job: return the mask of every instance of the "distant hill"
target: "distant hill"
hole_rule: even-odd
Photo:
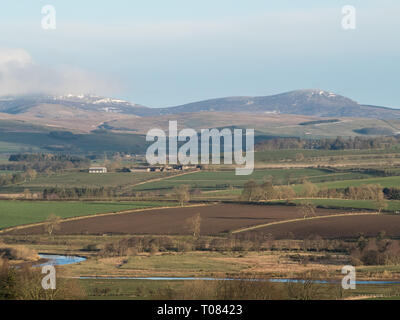
[[[400,134],[400,110],[360,104],[348,98],[323,90],[310,89],[293,91],[276,95],[260,97],[231,97],[201,101],[169,108],[151,108],[119,99],[90,95],[65,95],[61,96],[31,95],[0,97],[0,151],[2,142],[21,148],[31,147],[55,151],[82,152],[116,151],[143,152],[147,144],[145,136],[149,129],[156,128],[168,130],[169,120],[177,120],[180,128],[191,128],[198,130],[205,128],[252,128],[256,130],[256,140],[265,139],[269,137],[305,137],[310,138],[326,137],[383,136]]]
[[[174,114],[186,112],[215,111],[236,112],[258,114],[266,114],[270,113],[281,114],[291,114],[321,117],[347,117],[368,118],[387,119],[400,118],[400,110],[382,107],[366,105],[362,105],[348,98],[334,93],[316,89],[309,89],[307,90],[299,90],[270,96],[252,97],[231,97],[208,100],[196,102],[174,107],[159,109],[161,114]]]
[[[400,118],[400,110],[382,107],[361,104],[349,98],[327,91],[316,89],[309,89],[305,90],[298,90],[270,96],[250,97],[228,97],[201,101],[168,108],[151,108],[123,100],[91,95],[75,95],[53,96],[38,95],[22,96],[12,96],[0,98],[0,113],[13,114],[21,114],[43,104],[48,106],[55,105],[74,110],[112,114],[123,114],[144,117],[162,115],[169,115],[185,113],[212,112],[234,112],[250,114],[288,114],[318,117],[352,117],[361,118],[394,119]]]
[[[32,108],[42,105],[58,105],[84,111],[92,111],[108,113],[130,114],[142,116],[154,114],[151,108],[136,104],[123,100],[91,95],[70,95],[58,96],[36,95],[8,96],[0,98],[0,112],[10,114],[19,114],[27,112]]]

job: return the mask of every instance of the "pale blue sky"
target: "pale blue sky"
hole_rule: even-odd
[[[369,0],[337,1],[306,0],[302,1],[284,0],[271,1],[263,0],[168,0],[131,1],[126,0],[102,1],[50,0],[44,1],[20,0],[16,1],[6,0],[1,2],[0,19],[0,94],[36,91],[61,92],[89,92],[124,98],[134,102],[156,107],[176,105],[203,99],[235,95],[266,95],[304,88],[318,88],[342,94],[363,103],[400,107],[400,95],[398,76],[400,72],[400,45],[398,35],[400,31],[400,3],[396,0]],[[41,7],[47,4],[54,5],[57,15],[57,29],[50,31],[41,30]],[[342,5],[354,5],[357,10],[357,30],[346,31],[341,28]],[[10,66],[9,61],[14,57],[19,64]]]

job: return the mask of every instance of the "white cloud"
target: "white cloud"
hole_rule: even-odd
[[[10,65],[23,66],[33,62],[32,61],[31,57],[25,50],[19,49],[10,49],[4,48],[6,49],[0,49],[0,66],[6,65]]]
[[[117,91],[119,86],[115,83],[104,77],[94,74],[73,66],[62,66],[52,67],[40,65],[36,63],[28,52],[22,49],[0,48],[0,95],[30,94],[33,93],[56,94],[73,93],[87,93],[110,94]]]

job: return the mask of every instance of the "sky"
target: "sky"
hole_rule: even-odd
[[[275,94],[298,89],[317,88],[341,94],[362,103],[400,108],[400,94],[398,76],[400,72],[400,2],[396,0],[306,0],[302,1],[284,0],[271,1],[265,0],[148,0],[144,1],[128,0],[87,0],[83,1],[71,0],[2,0],[0,14],[0,95],[35,93],[61,94],[72,93],[87,93],[120,98],[151,107],[167,107],[195,101],[228,96],[259,96]],[[356,28],[348,31],[342,28],[342,8],[347,4],[356,8]],[[56,15],[56,29],[47,30],[42,28],[42,20],[46,15],[41,12],[44,5],[53,5]]]

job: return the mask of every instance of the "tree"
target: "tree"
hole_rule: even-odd
[[[305,219],[308,217],[312,216],[316,216],[315,211],[316,207],[313,203],[309,202],[303,202],[299,204],[298,211],[304,218]]]
[[[29,189],[24,189],[24,197],[25,199],[29,199],[32,198],[32,195]]]
[[[189,185],[181,185],[180,186],[174,187],[173,191],[176,197],[176,199],[179,203],[183,207],[186,201],[187,203],[190,199]]]
[[[60,228],[61,218],[53,214],[50,214],[48,218],[46,220],[44,225],[45,229],[46,232],[51,236],[53,233],[53,231],[61,229]]]
[[[261,191],[263,195],[263,199],[266,200],[271,200],[276,198],[276,193],[272,183],[269,179],[268,181],[263,182],[260,187],[261,187]]]
[[[247,201],[258,200],[260,196],[261,191],[260,188],[254,180],[248,180],[244,185],[243,192],[242,190],[241,198],[245,201]]]
[[[197,237],[200,235],[201,223],[201,217],[200,213],[198,213],[193,216],[187,219],[186,222],[186,227],[189,232],[195,237]]]
[[[313,197],[317,194],[318,190],[317,186],[310,182],[306,180],[303,184],[302,187],[302,195],[305,197]]]
[[[290,200],[294,199],[297,195],[296,193],[291,186],[282,186],[278,187],[274,187],[275,189],[275,193],[279,194],[279,199],[285,199]]]
[[[37,177],[37,173],[36,170],[32,169],[28,169],[26,172],[26,173],[28,180],[33,180]]]
[[[384,210],[388,208],[388,204],[386,200],[387,199],[382,198],[378,198],[376,201],[376,204],[378,211],[379,214]]]
[[[301,153],[297,153],[295,156],[295,160],[298,162],[304,161],[304,159],[305,159],[303,154]]]
[[[56,289],[48,290],[42,289],[41,282],[43,278],[40,268],[33,268],[25,265],[18,268],[18,269],[7,264],[0,267],[0,300],[71,300],[84,299],[86,296],[85,292],[75,280],[60,278],[56,280],[57,285]]]

